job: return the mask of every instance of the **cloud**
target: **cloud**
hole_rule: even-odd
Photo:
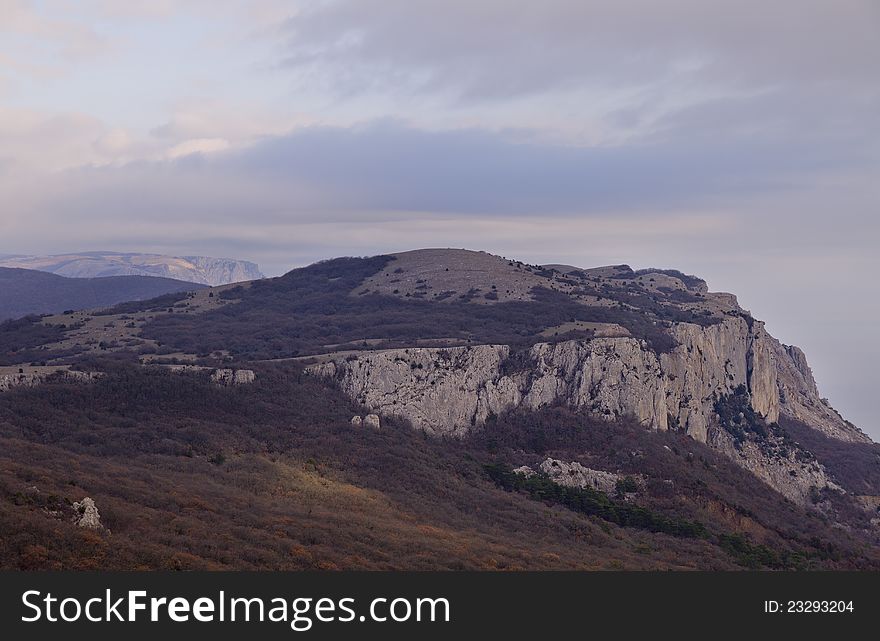
[[[0,105],[0,158],[6,161],[8,170],[24,168],[50,170],[77,165],[97,159],[100,155],[93,146],[95,141],[107,131],[102,122],[86,114],[80,113],[46,114],[24,109],[5,108]]]
[[[505,245],[549,261],[569,241],[590,254],[589,261],[636,262],[647,253],[662,264],[699,271],[705,263],[791,260],[826,255],[837,261],[843,248],[861,256],[871,252],[880,228],[871,205],[879,196],[875,164],[866,163],[864,148],[824,141],[731,136],[717,139],[689,135],[688,128],[670,129],[654,142],[613,147],[579,147],[549,143],[517,132],[510,134],[476,129],[425,131],[390,120],[352,127],[302,127],[286,135],[268,137],[244,147],[227,147],[224,140],[194,139],[155,160],[87,166],[50,173],[31,173],[0,181],[0,196],[7,205],[0,251],[29,253],[74,242],[77,249],[169,243],[213,245],[213,253],[235,254],[236,246],[254,255],[265,252],[275,265],[286,266],[356,249],[362,253],[440,243],[458,246],[503,239]],[[110,132],[103,145],[126,148],[127,136]],[[668,249],[647,249],[653,241]]]
[[[347,114],[346,104],[372,112],[375,108],[428,129],[468,126],[486,129],[529,128],[548,139],[579,145],[619,146],[624,143],[680,142],[686,134],[701,145],[718,140],[725,149],[758,137],[771,145],[789,145],[795,155],[812,146],[818,156],[830,145],[833,155],[848,145],[857,153],[870,153],[872,162],[879,156],[877,139],[863,133],[880,128],[880,54],[880,5],[870,0],[764,2],[742,0],[707,3],[700,0],[623,0],[619,2],[560,0],[512,5],[504,0],[334,0],[311,3],[285,22],[280,32],[288,39],[278,64],[289,73],[298,91],[335,96],[332,112]]]
[[[228,149],[230,145],[228,140],[221,138],[200,138],[194,139],[186,140],[173,146],[167,153],[167,157],[172,159],[186,156],[194,154],[206,154],[221,151]]]
[[[16,58],[27,60],[26,52],[33,54],[41,54],[47,51],[58,57],[59,62],[95,56],[106,51],[108,40],[85,21],[72,17],[58,16],[58,12],[46,12],[36,3],[20,0],[0,0],[0,33],[9,37],[9,42],[16,54]]]
[[[706,3],[701,0],[622,0],[615,2],[556,0],[513,5],[505,0],[426,0],[416,3],[405,0],[338,0],[311,4],[287,22],[289,45],[284,64],[295,69],[317,68],[330,71],[329,80],[344,92],[374,90],[449,91],[465,99],[501,99],[554,90],[566,90],[592,84],[642,86],[683,74],[710,86],[758,87],[878,79],[876,37],[880,8],[871,0],[777,2],[770,6],[759,0],[741,0]]]
[[[856,150],[826,144],[817,150],[807,141],[726,138],[722,140],[691,139],[683,131],[662,141],[614,147],[573,147],[483,130],[423,131],[390,120],[353,127],[303,127],[283,136],[268,137],[246,147],[229,149],[226,139],[188,139],[171,147],[164,161],[139,161],[121,165],[83,167],[48,177],[37,198],[43,211],[90,219],[124,216],[178,219],[182,214],[192,221],[251,218],[255,225],[285,217],[295,220],[328,214],[365,217],[422,211],[443,214],[469,214],[486,217],[583,216],[650,212],[654,215],[711,208],[802,188],[830,171],[844,173],[864,162]],[[107,154],[130,144],[124,132],[110,132],[99,138]]]

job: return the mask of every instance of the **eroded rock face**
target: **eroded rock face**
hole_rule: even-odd
[[[216,369],[211,376],[211,380],[219,385],[228,386],[249,384],[254,382],[256,377],[252,370],[242,369],[238,370],[228,369]]]
[[[86,496],[82,501],[73,503],[74,515],[74,523],[80,527],[93,530],[103,530],[104,528],[100,521],[100,516],[94,500]]]
[[[533,410],[560,402],[589,411],[601,418],[611,420],[624,415],[633,417],[641,423],[655,429],[667,429],[667,400],[665,383],[660,362],[654,353],[645,349],[641,342],[632,338],[602,338],[589,341],[569,341],[552,344],[540,343],[531,348],[529,355],[534,364],[533,370],[519,381],[523,404]]]
[[[779,402],[774,361],[768,336],[759,322],[750,326],[743,318],[730,318],[708,328],[684,323],[673,328],[679,345],[671,352],[658,355],[635,338],[603,338],[536,344],[530,349],[523,364],[510,366],[510,347],[502,345],[442,348],[414,348],[366,352],[352,360],[340,359],[310,367],[312,373],[337,379],[348,396],[372,409],[409,420],[416,427],[435,434],[461,436],[493,415],[521,406],[536,409],[561,402],[609,421],[626,415],[653,429],[679,428],[701,442],[706,442],[714,400],[743,384],[749,389],[754,409],[771,422],[778,418]]]

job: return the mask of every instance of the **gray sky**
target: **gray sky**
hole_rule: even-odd
[[[705,277],[714,290],[732,291],[780,340],[804,347],[823,392],[846,417],[880,439],[875,389],[880,385],[880,343],[876,339],[880,180],[880,6],[875,0],[802,0],[711,2],[700,0],[544,0],[525,4],[499,0],[322,0],[318,1],[164,0],[0,1],[0,253],[54,253],[103,249],[228,256],[254,260],[273,275],[320,258],[439,246],[479,248],[533,262],[561,262],[587,266],[615,263],[676,268]]]

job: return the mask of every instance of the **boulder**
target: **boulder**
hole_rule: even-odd
[[[376,430],[380,430],[380,419],[378,415],[374,414],[369,414],[364,417],[363,421],[363,425]]]

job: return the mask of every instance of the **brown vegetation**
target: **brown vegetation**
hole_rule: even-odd
[[[499,417],[467,442],[436,440],[387,417],[381,431],[352,429],[349,418],[363,411],[330,387],[303,374],[295,364],[257,366],[258,380],[251,386],[218,389],[202,373],[176,374],[117,361],[104,361],[105,378],[89,386],[53,382],[39,388],[15,390],[0,396],[0,566],[7,568],[483,568],[740,568],[744,562],[731,551],[752,549],[720,537],[737,534],[751,546],[764,545],[776,554],[797,552],[805,567],[874,567],[878,560],[860,549],[860,539],[831,531],[828,525],[770,492],[746,472],[681,435],[648,433],[634,426],[597,424],[563,408]],[[548,454],[598,467],[646,475],[649,482],[638,503],[658,514],[705,523],[711,538],[683,538],[626,526],[498,488],[483,468],[487,463],[532,464]],[[83,531],[71,523],[62,507],[85,496],[94,497],[110,535]]]

